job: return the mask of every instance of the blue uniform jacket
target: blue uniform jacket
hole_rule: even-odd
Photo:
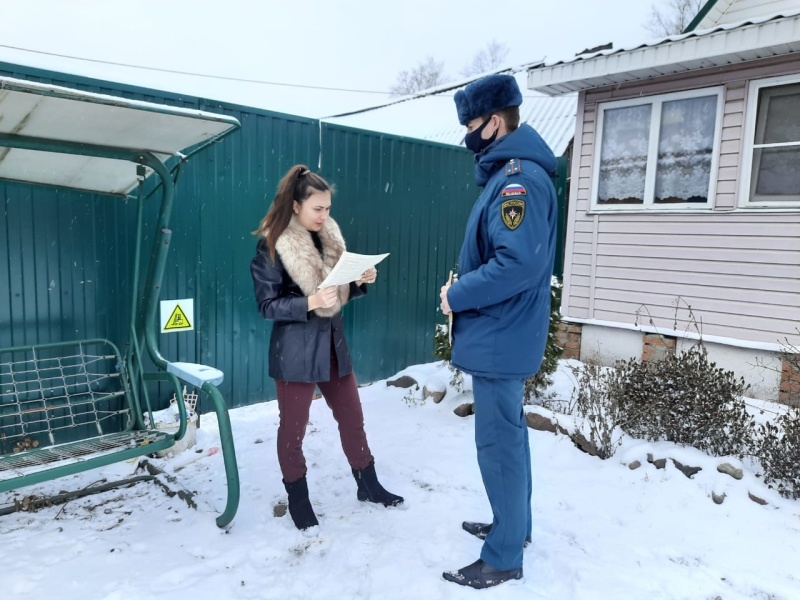
[[[478,376],[508,378],[526,378],[538,372],[543,358],[547,339],[550,313],[550,289],[556,242],[557,220],[557,200],[551,176],[557,166],[555,156],[536,131],[524,123],[515,131],[499,139],[476,157],[475,173],[477,185],[485,187],[470,213],[458,265],[458,280],[448,289],[447,300],[454,313],[452,363],[460,370]]]

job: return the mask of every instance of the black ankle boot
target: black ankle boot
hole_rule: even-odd
[[[358,486],[357,497],[359,501],[368,501],[373,503],[382,504],[387,507],[399,506],[404,503],[404,498],[393,494],[384,489],[378,480],[373,462],[362,470],[352,470]]]
[[[448,581],[477,589],[482,589],[492,587],[508,581],[519,580],[523,578],[523,571],[521,567],[516,569],[504,570],[495,569],[480,559],[474,563],[456,571],[448,572],[443,573],[443,578]]]
[[[305,475],[302,478],[294,482],[288,483],[284,480],[283,482],[288,495],[288,507],[290,515],[297,528],[302,531],[319,524],[312,507],[309,498],[307,483]]]

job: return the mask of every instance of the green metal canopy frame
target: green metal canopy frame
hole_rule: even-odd
[[[153,423],[146,381],[168,381],[174,386],[181,418],[178,431],[167,439],[156,439],[151,451],[167,447],[184,436],[186,425],[186,414],[179,380],[197,387],[212,401],[217,415],[228,488],[226,508],[216,521],[221,528],[227,526],[235,515],[239,500],[239,481],[231,427],[226,405],[217,387],[224,375],[217,369],[191,363],[171,362],[162,356],[158,343],[156,312],[171,238],[169,222],[175,195],[175,184],[180,166],[187,158],[239,128],[239,122],[232,117],[79,91],[56,86],[0,77],[0,180],[51,186],[138,200],[137,232],[129,345],[124,360],[108,340],[80,340],[81,353],[86,345],[100,343],[109,346],[120,359],[124,391],[132,396],[133,415],[128,414],[134,430],[145,430],[141,407],[145,405]],[[138,277],[142,251],[143,227],[144,182],[154,173],[157,178],[161,201],[147,274],[140,292]],[[82,463],[41,469],[39,464],[21,485],[26,485],[87,469],[86,460]],[[47,344],[34,347],[5,348],[0,351],[12,356],[33,350],[51,349],[62,344]],[[156,367],[156,372],[147,372],[143,361],[145,353]],[[95,460],[94,467],[115,461],[106,455]],[[40,397],[43,407],[34,410],[49,415],[53,412]],[[41,459],[45,465],[54,458]]]

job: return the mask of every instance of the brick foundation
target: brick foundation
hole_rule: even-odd
[[[800,406],[800,368],[797,367],[800,365],[800,355],[794,355],[790,360],[784,359],[782,365],[779,393],[779,402],[793,406]]]
[[[670,336],[665,336],[657,334],[645,334],[643,337],[642,361],[657,361],[662,360],[669,355],[674,355],[676,351],[677,338]]]
[[[557,342],[563,349],[562,358],[569,359],[580,359],[582,325],[560,322],[557,334]]]

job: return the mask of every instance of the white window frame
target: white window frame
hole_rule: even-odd
[[[751,202],[751,187],[753,183],[753,157],[756,144],[754,139],[756,131],[759,95],[761,89],[767,87],[775,87],[800,83],[800,75],[788,75],[750,81],[748,88],[743,133],[743,139],[741,160],[739,198],[738,207],[743,208],[775,208],[795,210],[800,207],[800,198],[796,201],[780,200]]]
[[[694,212],[713,209],[717,184],[724,102],[724,86],[716,86],[706,88],[640,97],[633,99],[597,103],[597,126],[593,154],[591,201],[591,210],[607,212],[672,211],[683,211]],[[715,95],[717,99],[716,115],[709,180],[707,203],[669,203],[659,204],[654,202],[659,135],[663,102]],[[606,110],[624,107],[647,105],[652,105],[648,151],[643,204],[598,204],[600,162],[603,138],[603,121]]]

